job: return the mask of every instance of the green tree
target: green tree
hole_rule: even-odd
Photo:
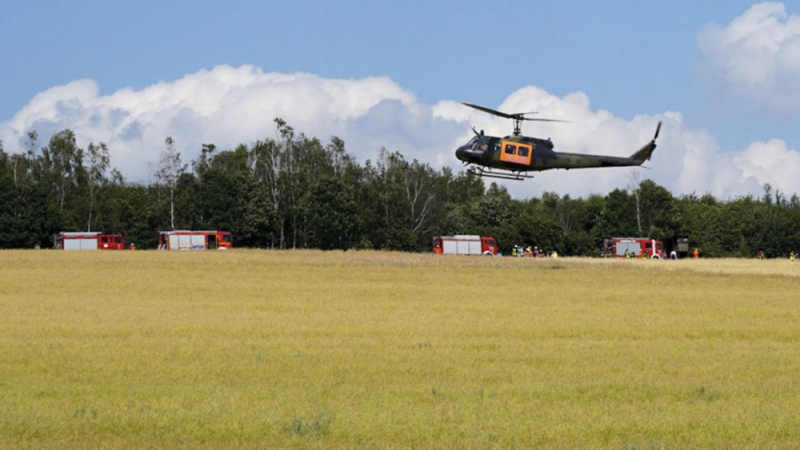
[[[631,196],[625,191],[620,189],[616,189],[605,197],[602,210],[593,231],[595,242],[600,241],[605,238],[617,237],[638,236],[637,214],[636,208]]]
[[[680,220],[679,216],[679,212],[675,205],[675,201],[671,193],[665,188],[648,179],[640,183],[638,190],[640,209],[641,236],[664,240],[671,240],[675,238]]]
[[[310,214],[311,244],[315,247],[323,249],[338,249],[347,250],[355,245],[359,227],[359,222],[354,194],[352,188],[339,178],[331,177],[323,177],[315,183],[311,191]]]

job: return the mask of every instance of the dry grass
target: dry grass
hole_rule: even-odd
[[[800,264],[787,261],[708,260],[669,262],[574,259],[530,260],[361,252],[357,253],[239,251],[207,253],[0,251],[0,448],[421,448],[796,448],[800,439],[800,307]]]

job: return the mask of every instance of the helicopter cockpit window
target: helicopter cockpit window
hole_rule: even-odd
[[[505,147],[505,153],[511,155],[515,154],[516,152],[516,146],[509,144],[508,143]]]
[[[521,157],[527,157],[529,153],[529,149],[526,147],[519,147],[518,151],[518,155]]]
[[[479,140],[477,136],[475,137],[473,137],[466,145],[470,148],[475,148]]]

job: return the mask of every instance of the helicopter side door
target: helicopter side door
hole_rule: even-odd
[[[505,140],[501,142],[500,150],[501,148],[500,160],[506,162],[529,166],[532,157],[533,149],[532,145]]]

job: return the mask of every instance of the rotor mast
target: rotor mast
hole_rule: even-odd
[[[519,116],[515,116],[513,119],[513,135],[518,137],[521,133],[521,124],[523,120],[525,120],[523,117]]]

